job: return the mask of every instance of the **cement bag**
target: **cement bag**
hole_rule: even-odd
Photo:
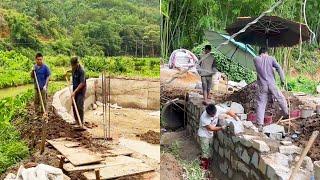
[[[20,168],[18,172],[17,179],[28,180],[63,180],[63,174],[62,170],[48,165],[42,164],[40,164],[35,167],[26,169],[22,167],[23,168]]]

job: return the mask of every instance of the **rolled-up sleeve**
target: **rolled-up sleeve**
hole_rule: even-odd
[[[281,67],[276,61],[275,59],[272,59],[273,63],[272,61],[273,65],[272,63],[273,66],[277,71],[279,75],[282,82],[285,82],[285,78],[284,73]]]

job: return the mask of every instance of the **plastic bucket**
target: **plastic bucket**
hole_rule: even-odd
[[[298,109],[294,109],[296,110],[292,110],[290,113],[290,117],[295,118],[296,117],[300,117],[301,115],[301,111]]]
[[[273,121],[273,114],[268,112],[265,114],[264,120],[264,124],[267,125],[271,124]]]
[[[311,117],[314,111],[312,108],[310,108],[306,107],[302,109],[301,112],[301,118],[306,118]]]
[[[257,118],[255,113],[253,112],[249,112],[249,114],[247,116],[248,121],[251,121],[252,123],[256,123]]]
[[[320,115],[320,105],[317,105],[316,108],[317,115]]]

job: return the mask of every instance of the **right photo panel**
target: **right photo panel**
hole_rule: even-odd
[[[267,179],[278,180],[320,180],[320,140],[318,136],[320,127],[320,75],[320,32],[319,13],[320,5],[317,0],[302,1],[298,0],[285,1],[281,0],[253,1],[224,0],[160,0],[160,35],[161,47],[160,88],[160,148],[160,168],[161,180],[200,179],[225,180],[263,180]]]

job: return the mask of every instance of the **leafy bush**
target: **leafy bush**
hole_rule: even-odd
[[[31,100],[33,96],[33,91],[30,90],[15,97],[11,97],[5,98],[0,100],[0,132],[1,130],[0,137],[0,173],[2,173],[10,166],[15,163],[19,161],[28,155],[28,148],[25,142],[21,141],[19,132],[9,123],[15,116],[19,115],[21,116],[24,112],[25,107],[27,102]]]
[[[301,76],[300,76],[296,78],[288,78],[288,89],[291,91],[298,92],[302,92],[310,94],[315,94],[316,92],[316,88],[319,83],[319,82],[311,80],[305,77]]]

